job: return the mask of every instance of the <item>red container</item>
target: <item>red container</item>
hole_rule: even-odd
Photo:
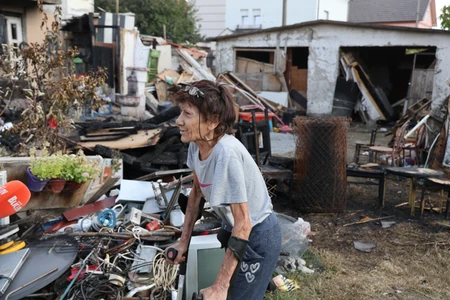
[[[244,121],[251,122],[252,120],[252,113],[250,112],[239,112],[239,118]],[[256,121],[261,121],[265,119],[265,113],[263,112],[255,112],[255,117]],[[272,120],[272,118],[276,115],[272,112],[269,112],[268,115],[268,120]]]
[[[153,231],[157,230],[161,228],[160,223],[158,220],[154,220],[148,223],[147,224],[145,228],[149,231]]]

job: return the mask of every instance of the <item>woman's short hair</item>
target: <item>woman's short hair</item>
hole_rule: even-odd
[[[219,123],[215,130],[215,135],[229,134],[233,133],[233,127],[236,117],[234,106],[231,93],[225,85],[221,83],[208,80],[201,80],[192,83],[176,92],[173,98],[178,105],[186,103],[195,106],[199,110],[200,116],[204,118],[205,121],[218,121]],[[197,88],[199,92],[195,93]]]

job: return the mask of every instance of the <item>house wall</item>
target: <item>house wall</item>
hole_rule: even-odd
[[[348,0],[286,0],[286,25],[322,19],[327,19],[341,21],[347,21]],[[254,26],[254,10],[260,10],[261,14],[261,25],[262,29],[280,26],[282,25],[283,11],[282,0],[271,1],[251,0],[227,0],[226,11],[226,27],[232,30],[236,30],[237,26],[241,27],[242,23],[242,15],[241,10],[248,10],[249,24]],[[328,10],[328,18],[326,13]]]
[[[340,21],[347,21],[348,17],[348,0],[318,0],[318,17],[314,19],[326,19]],[[313,18],[309,20],[314,20]]]
[[[307,21],[315,20],[317,16],[317,0],[304,1],[292,0],[287,0],[286,17],[286,25],[290,25]],[[281,26],[281,21],[280,24]]]
[[[393,26],[416,28],[416,23],[414,22],[386,22],[382,23],[374,23],[372,24],[380,25]],[[432,29],[431,25],[425,23],[421,21],[419,21],[418,28]]]
[[[250,0],[227,0],[226,11],[226,27],[232,30],[236,30],[237,26],[242,27],[242,10],[248,10],[248,27],[254,24],[254,10],[260,10],[261,16],[261,20],[260,24],[255,25],[262,25],[262,29],[272,27],[281,26],[282,22],[282,0],[272,1]]]
[[[42,42],[45,38],[45,25],[41,31],[41,25],[43,16],[40,12],[37,7],[35,8],[33,7],[26,10],[25,19],[26,17],[26,40],[24,40],[28,43],[38,43]],[[54,20],[54,16],[53,14],[54,10],[54,6],[50,5],[44,5],[44,11],[47,15],[48,19],[48,27],[51,28],[51,24]]]
[[[200,33],[206,37],[214,37],[219,35],[226,27],[226,0],[195,0],[194,4],[197,11],[196,15],[199,20],[197,23],[200,29]]]
[[[441,33],[427,33],[400,31],[385,29],[356,27],[334,24],[319,24],[300,28],[291,28],[278,31],[257,33],[233,38],[221,39],[217,40],[217,51],[216,55],[218,72],[233,71],[235,66],[235,59],[234,48],[270,48],[274,47],[278,49],[276,61],[282,61],[285,47],[309,47],[308,68],[308,89],[307,93],[308,103],[308,114],[312,115],[325,114],[330,114],[332,110],[333,99],[339,66],[339,47],[380,47],[387,46],[391,47],[398,46],[404,47],[413,46],[421,47],[436,46],[436,53],[437,63],[435,68],[436,72],[433,85],[433,107],[439,106],[450,93],[450,89],[445,80],[450,77],[450,70],[446,66],[450,65],[450,37]],[[283,71],[278,68],[279,73]]]
[[[75,16],[82,16],[83,14],[87,14],[91,12],[94,12],[94,0],[62,0],[62,6],[61,4],[63,15],[63,19],[67,19],[71,18]]]

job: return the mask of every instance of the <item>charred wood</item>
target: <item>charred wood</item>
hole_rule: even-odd
[[[176,117],[180,114],[180,110],[178,106],[173,106],[163,111],[159,114],[152,118],[146,121],[147,123],[152,124],[160,124],[164,122],[168,121]]]
[[[101,145],[96,145],[94,148],[94,152],[95,152],[103,157],[113,158],[115,153],[119,152],[123,162],[131,165],[134,163],[137,158],[131,155],[118,151],[112,149],[108,147]]]
[[[161,142],[154,146],[152,150],[138,158],[135,163],[140,165],[144,167],[144,166],[150,162],[150,163],[164,152],[167,147],[175,142],[178,138],[178,136],[173,136],[163,142]]]

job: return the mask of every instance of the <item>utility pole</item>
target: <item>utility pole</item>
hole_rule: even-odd
[[[418,28],[419,19],[420,11],[420,6],[421,0],[418,0],[417,4],[416,15],[416,22],[415,27]]]
[[[287,4],[287,0],[281,0],[283,1],[282,10],[283,8],[282,15],[282,26],[285,26],[286,24],[286,12]]]
[[[412,104],[411,94],[412,86],[411,88],[413,76],[416,64],[417,57],[417,53],[415,51],[413,58],[412,68],[409,82],[408,86],[407,97],[404,106],[403,110],[403,114],[405,114],[407,110],[413,103]],[[421,0],[418,0],[416,12],[416,22],[415,27],[418,28],[419,19],[420,9],[420,4]]]

